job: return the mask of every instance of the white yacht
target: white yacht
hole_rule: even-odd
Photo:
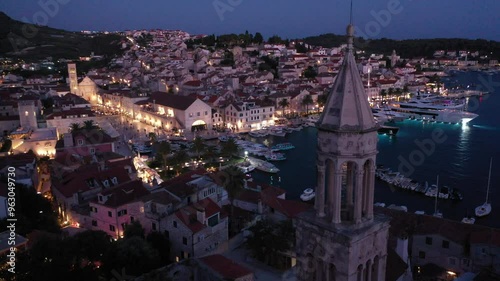
[[[308,201],[312,200],[315,196],[315,193],[313,189],[312,188],[308,188],[303,191],[304,192],[300,195],[300,199],[303,201]]]
[[[396,103],[390,106],[391,109],[399,113],[407,118],[420,120],[434,122],[438,122],[458,124],[465,124],[479,116],[473,113],[459,110],[447,109],[431,109],[415,107],[401,107],[401,105]]]

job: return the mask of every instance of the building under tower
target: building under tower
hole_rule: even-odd
[[[378,138],[377,133],[377,125],[374,121],[361,78],[357,68],[353,53],[353,39],[354,27],[350,24],[347,28],[348,43],[344,61],[317,125],[318,131],[317,158],[317,184],[314,210],[300,214],[297,220],[297,257],[298,263],[297,280],[308,281],[325,280],[348,281],[384,281],[387,256],[387,246],[389,231],[389,220],[382,216],[374,215],[373,208],[376,159]]]

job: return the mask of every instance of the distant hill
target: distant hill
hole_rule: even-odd
[[[97,55],[102,55],[109,56],[120,53],[121,41],[124,37],[114,34],[98,34],[88,35],[77,32],[73,32],[52,28],[45,26],[38,26],[22,22],[12,19],[4,13],[0,11],[0,56],[12,56],[21,57],[27,59],[38,59],[50,56],[54,58],[66,58],[70,59],[82,56],[88,56],[93,52]]]
[[[448,39],[441,38],[435,39],[394,40],[385,38],[379,39],[364,40],[363,38],[356,38],[355,43],[355,47],[371,53],[391,54],[392,50],[396,50],[398,54],[405,58],[424,57],[432,57],[435,50],[457,50],[479,51],[481,55],[486,55],[498,59],[500,58],[500,42],[492,41],[481,39],[472,40],[468,39],[460,39],[456,38]],[[338,46],[346,42],[346,36],[333,34],[329,33],[316,36],[307,37],[302,40],[309,44],[317,46],[330,47]]]

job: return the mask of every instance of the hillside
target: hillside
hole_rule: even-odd
[[[123,38],[115,34],[100,34],[86,35],[79,32],[73,32],[52,28],[45,26],[37,26],[25,23],[12,19],[4,13],[0,11],[0,56],[4,55],[13,56],[29,59],[38,59],[50,56],[54,58],[76,58],[80,56],[88,56],[93,52],[97,55],[102,55],[109,56],[120,53],[120,43]]]
[[[486,55],[498,59],[500,58],[500,42],[478,39],[474,40],[453,38],[449,39],[442,38],[434,39],[393,40],[384,38],[380,39],[365,40],[361,38],[356,38],[355,43],[356,48],[365,50],[370,53],[380,53],[389,55],[394,50],[403,57],[432,57],[435,50],[460,50],[479,51],[481,55]],[[346,36],[331,34],[324,34],[317,36],[305,37],[303,41],[309,44],[317,46],[330,47],[338,46],[346,42]]]

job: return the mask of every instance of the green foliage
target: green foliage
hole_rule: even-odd
[[[270,44],[284,44],[285,42],[286,41],[282,39],[282,38],[277,35],[274,35],[270,37],[267,42]]]
[[[289,106],[289,102],[288,99],[282,99],[281,101],[280,99],[279,105],[283,110],[287,107]]]
[[[317,75],[318,74],[316,70],[311,66],[309,66],[305,71],[304,69],[303,76],[306,78],[315,78]]]
[[[257,31],[254,37],[252,42],[257,44],[261,44],[263,41],[264,40],[262,34],[258,32]]]
[[[323,93],[318,96],[317,101],[319,107],[323,107],[326,104],[327,98],[328,97],[327,94]]]
[[[49,97],[48,98],[41,100],[43,107],[46,109],[52,108],[54,104],[54,102],[53,98]]]
[[[222,144],[222,148],[221,151],[224,156],[230,157],[235,154],[238,153],[238,147],[234,139],[231,138],[226,142]]]
[[[268,220],[261,220],[249,229],[253,234],[247,239],[247,246],[252,252],[255,258],[266,263],[270,263],[274,260],[276,260],[277,255],[293,249],[295,242],[295,230],[291,221],[283,221],[275,224]]]
[[[169,263],[170,261],[170,255],[171,247],[170,242],[166,235],[158,232],[156,231],[152,231],[154,232],[149,233],[147,237],[148,244],[149,243],[152,247],[152,248],[157,250],[159,254],[161,262],[165,264]]]
[[[139,221],[134,221],[126,226],[124,232],[124,237],[125,239],[129,239],[133,237],[139,237],[143,239],[144,239],[144,229],[140,223]]]
[[[302,103],[302,105],[306,107],[306,114],[308,114],[309,106],[310,105],[314,103],[314,102],[311,95],[309,94],[305,96],[301,103]]]
[[[205,147],[204,139],[200,137],[196,137],[193,141],[192,151],[193,149],[194,153],[195,151],[198,158],[200,155],[201,152],[202,154],[204,150],[206,146]]]
[[[5,139],[0,149],[0,152],[6,152],[10,151],[10,150],[12,146],[12,141],[9,139]]]

